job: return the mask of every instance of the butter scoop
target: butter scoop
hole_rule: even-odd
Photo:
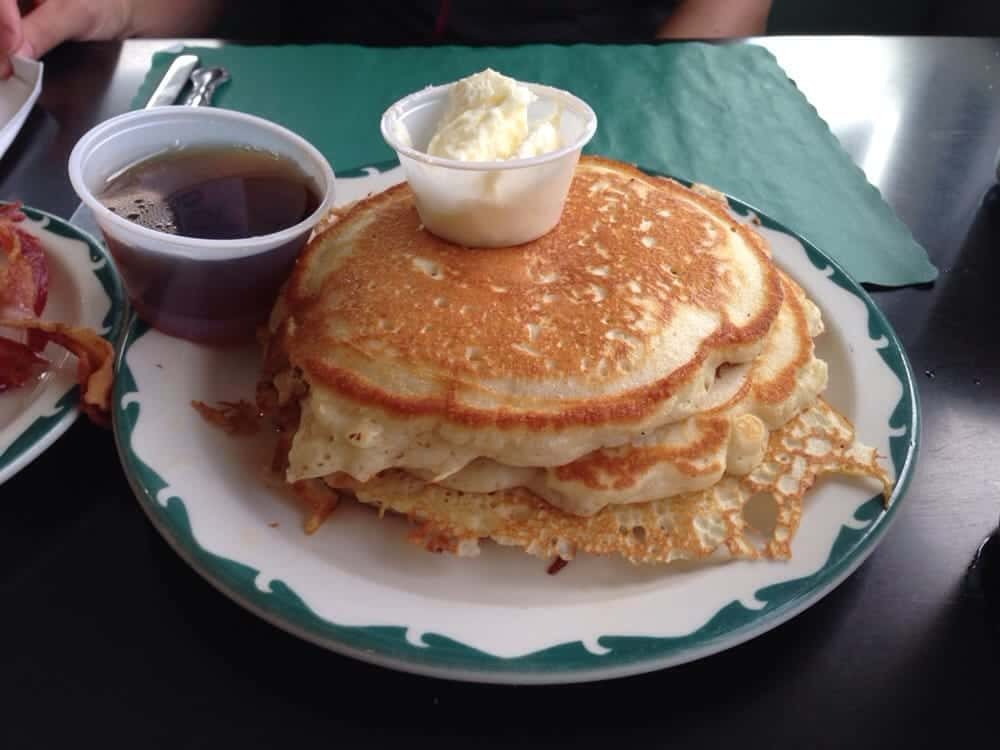
[[[561,144],[558,128],[558,107],[546,118],[529,123],[529,107],[540,99],[528,87],[489,68],[481,72],[457,81],[450,86],[447,105],[428,146],[427,153],[433,156],[464,161],[501,161],[513,158],[528,158],[556,150]]]
[[[383,113],[380,130],[386,143],[395,150],[414,196],[416,208],[426,230],[449,242],[468,247],[499,247],[516,245],[539,238],[558,224],[579,155],[596,130],[598,118],[587,104],[567,91],[534,83],[519,83],[488,69],[483,72],[449,84],[425,88],[398,100]]]

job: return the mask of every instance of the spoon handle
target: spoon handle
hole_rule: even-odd
[[[200,68],[191,72],[192,90],[184,103],[189,106],[210,106],[212,98],[218,86],[230,80],[228,74],[222,68],[214,68],[208,69]]]

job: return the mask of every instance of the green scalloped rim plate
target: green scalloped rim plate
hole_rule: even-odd
[[[168,338],[132,319],[121,347],[112,416],[121,460],[143,510],[179,555],[225,595],[278,627],[331,650],[386,667],[451,679],[503,683],[563,683],[612,678],[664,668],[728,649],[773,628],[819,601],[862,563],[884,535],[898,511],[913,470],[919,436],[919,408],[911,367],[891,326],[865,291],[819,248],[732,197],[730,207],[743,221],[758,216],[776,259],[821,307],[828,330],[817,341],[818,352],[830,363],[831,385],[826,394],[831,403],[855,422],[859,438],[884,454],[897,481],[889,509],[883,510],[881,499],[848,482],[826,481],[810,494],[789,562],[736,562],[691,569],[634,567],[616,560],[580,557],[557,576],[546,576],[543,563],[517,551],[486,544],[480,557],[460,560],[429,554],[404,542],[405,521],[388,518],[376,523],[374,512],[351,503],[338,509],[336,519],[308,538],[301,532],[301,518],[277,487],[265,483],[259,470],[267,461],[267,447],[254,438],[231,438],[203,423],[188,405],[190,400],[252,398],[258,354],[253,349],[223,352]],[[339,201],[347,202],[403,179],[397,167],[383,164],[337,175]]]
[[[126,305],[123,289],[112,260],[103,245],[91,236],[54,215],[28,207],[21,207],[27,219],[22,226],[40,239],[49,259],[50,275],[49,297],[42,318],[91,327],[112,343],[116,342],[124,324]],[[0,484],[9,479],[38,456],[64,433],[81,413],[78,407],[79,389],[76,384],[74,359],[57,347],[51,346],[44,353],[52,364],[35,383],[0,394],[0,469]]]

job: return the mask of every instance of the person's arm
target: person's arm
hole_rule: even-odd
[[[65,40],[94,40],[119,39],[137,36],[194,36],[210,30],[222,9],[222,0],[43,0],[34,3],[33,9],[22,18],[16,0],[0,0],[0,78],[10,77],[9,56],[13,54],[37,58]]]
[[[670,17],[657,31],[656,37],[661,39],[672,38],[698,39],[743,37],[763,34],[766,30],[767,20],[772,4],[771,0],[683,0]]]

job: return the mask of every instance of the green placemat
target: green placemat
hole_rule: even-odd
[[[572,91],[592,105],[599,118],[598,130],[587,151],[711,185],[757,207],[810,240],[841,262],[857,280],[892,287],[931,281],[938,276],[926,253],[870,183],[767,50],[756,46],[686,43],[648,46],[546,45],[503,48],[444,47],[385,49],[354,46],[310,46],[191,48],[205,65],[225,65],[233,78],[217,95],[216,105],[260,115],[293,129],[315,144],[339,171],[391,159],[394,154],[381,139],[378,127],[381,113],[398,98],[425,85],[445,83],[488,67],[522,80],[539,81]],[[134,103],[143,106],[173,55],[158,54]]]

